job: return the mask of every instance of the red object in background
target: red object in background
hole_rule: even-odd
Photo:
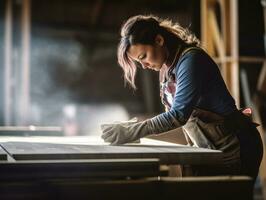
[[[247,116],[250,117],[252,116],[252,112],[251,108],[246,108],[242,110],[242,113]]]

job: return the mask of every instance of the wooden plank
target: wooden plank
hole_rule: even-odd
[[[227,62],[231,63],[229,62],[236,62],[238,61],[242,63],[259,63],[259,64],[264,62],[266,58],[264,57],[257,57],[253,56],[255,57],[249,56],[240,56],[238,60],[237,59],[230,56],[226,56],[225,58],[213,57],[214,61],[219,64],[222,63]]]
[[[215,49],[216,47],[219,56],[222,60],[225,56],[225,50],[224,41],[220,32],[216,18],[214,10],[209,10],[208,13],[208,18],[210,25],[210,30],[208,31],[211,31],[213,36],[213,42],[215,45]]]
[[[206,177],[180,178],[162,178],[159,180],[155,178],[144,180],[128,181],[126,185],[123,181],[98,183],[98,187],[92,187],[93,183],[85,182],[77,185],[70,182],[57,182],[52,185],[55,187],[60,186],[62,192],[67,197],[76,198],[82,198],[86,199],[86,197],[92,199],[95,197],[97,199],[106,199],[105,195],[99,197],[99,193],[108,193],[107,199],[133,199],[131,200],[140,199],[167,199],[206,200],[243,199],[248,200],[252,199],[252,185],[250,177],[219,177],[210,178]],[[114,192],[120,188],[124,188],[124,192]],[[103,192],[103,187],[105,191],[109,187],[113,188],[107,192]],[[127,189],[131,188],[131,190]],[[129,194],[131,194],[129,198]]]
[[[232,43],[230,35],[230,30],[231,32],[230,25],[230,7],[227,0],[219,0],[219,2],[221,13],[221,33],[223,37],[224,41],[225,51],[225,56],[229,56],[232,57],[231,55],[232,49]],[[223,76],[226,84],[228,88],[232,95],[233,97],[234,95],[232,92],[232,76],[231,78],[232,69],[231,65],[233,61],[232,59],[231,62],[223,62],[221,63],[222,67]],[[224,60],[224,58],[221,58],[221,60]]]
[[[214,46],[212,42],[213,35],[210,30],[210,24],[208,20],[208,10],[209,10],[211,6],[213,6],[214,1],[212,0],[211,1],[210,3],[210,0],[201,0],[201,41],[202,45],[212,57],[213,55],[214,57],[215,53]]]
[[[200,6],[201,12],[201,41],[203,46],[208,49],[207,46],[207,44],[208,40],[206,36],[208,35],[206,34],[208,30],[207,27],[207,14],[206,16],[207,10],[207,0],[201,0],[201,8]]]
[[[7,154],[5,150],[0,146],[0,161],[6,161],[7,159]]]
[[[31,29],[31,0],[23,0],[22,2],[21,25],[21,38],[22,36],[21,43],[21,71],[19,72],[21,77],[20,87],[18,104],[19,104],[18,108],[17,119],[17,125],[26,125],[29,123],[29,119],[30,97],[30,51]]]
[[[230,23],[230,31],[226,32],[231,35],[230,36],[230,41],[228,41],[231,45],[231,56],[236,60],[231,63],[231,90],[232,94],[235,98],[236,104],[239,108],[240,104],[240,92],[239,73],[239,65],[237,59],[238,61],[239,55],[239,48],[238,39],[239,41],[238,34],[239,34],[238,27],[238,1],[236,0],[227,0],[227,3],[230,4],[230,11],[229,9],[230,14],[230,18],[227,18],[228,22],[229,25]]]
[[[13,101],[12,94],[12,76],[11,78],[12,70],[12,31],[13,33],[12,26],[12,20],[13,22],[12,13],[12,0],[7,0],[6,2],[6,6],[5,10],[6,10],[5,16],[4,41],[4,88],[4,121],[5,125],[10,125],[12,120],[12,99]]]
[[[63,144],[40,143],[18,142],[6,142],[1,144],[14,158],[16,160],[44,160],[67,159],[101,159],[134,158],[157,158],[160,160],[160,164],[194,164],[196,165],[217,164],[221,163],[222,159],[222,153],[221,151],[185,146],[186,145],[170,146],[161,146],[139,145],[124,145],[120,146],[100,145],[85,145]]]
[[[230,200],[235,199],[248,200],[252,199],[252,193],[253,195],[251,179],[247,177],[219,177],[221,176],[209,178],[205,177],[181,178],[183,179],[165,178],[142,179],[136,180],[117,180],[101,181],[97,180],[93,181],[85,180],[62,180],[46,181],[36,180],[29,182],[24,181],[9,183],[11,182],[0,182],[1,194],[2,199],[77,199],[81,200],[85,199],[96,200],[100,199],[125,200],[145,200],[149,199],[158,200],[170,199],[201,200]]]
[[[159,168],[159,159],[98,159],[96,160],[70,160],[48,161],[26,161],[10,162],[0,163],[0,173],[1,181],[20,180],[30,180],[65,179],[103,179],[105,180],[117,178],[124,179],[127,177],[152,177],[160,175]]]
[[[0,126],[0,135],[3,136],[36,136],[40,135],[47,136],[62,136],[64,135],[62,127],[54,126]]]
[[[238,59],[239,55],[238,48],[238,5],[237,0],[232,1],[228,0],[219,0],[220,7],[221,11],[221,23],[222,35],[224,42],[225,52],[225,56],[227,56],[232,57],[232,58],[231,62],[223,63],[223,67],[225,80],[228,87],[231,93],[235,99],[236,101],[236,105],[239,106],[240,97],[239,90],[239,68],[238,64],[239,60]]]
[[[161,199],[183,199],[188,200],[186,199],[196,200],[203,199],[201,200],[209,199],[222,200],[229,199],[233,200],[234,199],[244,199],[248,200],[253,199],[252,183],[251,178],[244,176],[237,177],[231,176],[219,176],[215,177],[193,177],[171,178],[166,177],[162,179],[164,187],[164,192],[165,196]],[[182,191],[177,192],[177,188]]]
[[[257,84],[257,91],[261,93],[265,96],[266,96],[266,59],[264,59],[263,65],[261,70],[260,73]]]

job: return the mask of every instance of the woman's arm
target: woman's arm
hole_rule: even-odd
[[[168,131],[179,127],[185,124],[192,112],[198,100],[199,100],[202,89],[202,85],[204,77],[204,70],[202,64],[203,64],[202,59],[201,52],[195,51],[191,51],[183,56],[177,64],[175,72],[176,79],[177,85],[174,97],[173,104],[170,110],[151,118],[149,123],[149,128],[152,133],[156,134]]]

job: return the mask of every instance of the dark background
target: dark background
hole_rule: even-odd
[[[31,86],[30,90],[31,100],[31,106],[40,113],[38,118],[32,117],[32,122],[39,125],[57,125],[62,123],[62,110],[65,104],[73,104],[78,105],[77,116],[93,115],[90,110],[85,114],[83,108],[87,105],[96,105],[117,104],[122,106],[128,113],[129,117],[146,115],[150,116],[164,111],[159,99],[158,73],[154,72],[148,72],[144,70],[139,70],[137,76],[137,85],[138,89],[134,91],[130,88],[124,86],[122,69],[118,66],[116,56],[116,49],[119,39],[119,32],[121,24],[130,16],[138,14],[154,14],[164,18],[169,18],[185,27],[189,27],[200,39],[200,0],[175,1],[171,0],[160,1],[156,0],[134,0],[129,1],[113,0],[32,0],[31,11]],[[264,56],[264,44],[263,39],[264,33],[263,8],[259,0],[242,0],[238,2],[239,10],[239,55],[244,56]],[[14,1],[13,9],[14,15],[13,46],[19,53],[21,44],[20,37],[20,27],[21,1]],[[241,64],[240,67],[245,68],[248,73],[251,91],[255,92],[256,83],[262,64]],[[3,37],[5,5],[5,1],[0,1],[0,46],[4,44]],[[0,103],[3,108],[3,48],[0,48],[0,71],[2,83],[0,85]],[[3,113],[0,109],[0,123],[3,123]],[[20,58],[14,58],[14,63],[20,63]],[[78,120],[80,124],[86,123],[86,119]],[[148,89],[150,97],[145,95]],[[241,106],[245,106],[242,99]]]

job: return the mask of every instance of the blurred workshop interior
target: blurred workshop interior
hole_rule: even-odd
[[[266,109],[266,64],[265,60],[266,38],[266,0],[260,0],[154,0],[4,0],[0,0],[0,73],[1,77],[0,92],[0,136],[97,136],[101,135],[100,124],[116,121],[124,121],[136,117],[143,119],[154,116],[165,111],[161,102],[159,88],[159,76],[157,72],[142,70],[138,70],[136,78],[137,91],[124,84],[123,72],[117,61],[117,47],[120,37],[120,26],[128,17],[140,14],[151,14],[170,19],[189,29],[200,39],[205,50],[211,55],[218,65],[228,88],[235,100],[238,108],[252,107],[253,113],[253,120],[260,124],[259,130],[262,137],[265,141]],[[259,193],[254,199],[263,199],[263,191],[266,200],[266,169],[264,169],[260,179],[264,178],[265,183],[257,182]],[[265,158],[262,163],[265,168]]]

